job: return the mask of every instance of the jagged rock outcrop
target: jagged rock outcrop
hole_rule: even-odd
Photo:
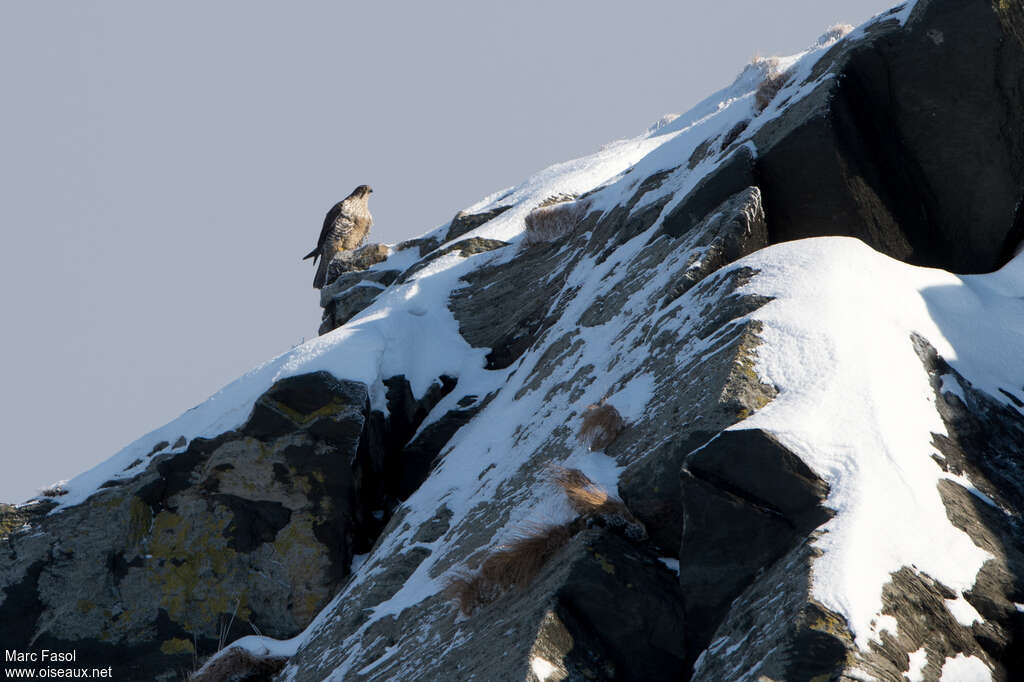
[[[976,590],[999,584],[989,596],[968,600],[997,604],[988,623],[964,629],[948,613],[920,609],[924,593],[942,608],[953,593],[922,576],[895,574],[884,598],[903,642],[884,630],[866,652],[857,645],[843,617],[815,600],[811,587],[817,528],[829,518],[828,485],[792,452],[765,432],[725,430],[774,399],[775,389],[758,381],[752,367],[761,329],[756,321],[738,322],[768,299],[724,293],[740,290],[749,274],[732,270],[724,282],[711,273],[768,243],[824,234],[851,235],[901,260],[960,271],[990,271],[1006,262],[1022,235],[1016,209],[1022,193],[1021,44],[1006,33],[1006,8],[983,3],[917,2],[904,27],[895,16],[881,17],[856,40],[837,44],[811,74],[812,91],[790,106],[776,101],[780,116],[744,136],[749,121],[729,129],[717,168],[684,195],[645,200],[694,166],[657,172],[638,182],[629,202],[589,217],[570,236],[471,271],[449,302],[465,339],[489,350],[488,369],[516,369],[529,353],[533,366],[518,395],[543,386],[542,379],[585,353],[582,330],[601,326],[628,309],[641,326],[658,316],[634,298],[654,276],[665,282],[657,305],[664,307],[683,296],[714,298],[714,306],[688,305],[695,320],[692,336],[670,339],[646,329],[649,362],[641,373],[660,376],[654,360],[677,356],[676,345],[707,338],[715,345],[692,366],[671,366],[673,380],[658,380],[643,423],[634,424],[608,453],[625,469],[618,482],[623,499],[648,528],[650,547],[679,559],[684,613],[674,651],[698,680],[738,679],[753,669],[773,680],[830,679],[858,669],[891,680],[910,669],[909,654],[923,651],[925,679],[936,679],[945,660],[964,655],[995,662],[995,679],[1011,679],[1020,655],[1019,568],[1010,557],[981,572]],[[383,656],[358,629],[336,625],[317,632],[288,669],[287,679],[318,680],[334,665],[366,679],[439,674],[446,662],[427,663],[427,653],[408,641],[370,670],[360,667]],[[660,221],[661,233],[623,263],[632,277],[598,295],[582,292],[566,264],[590,256],[598,263]],[[510,646],[486,634],[486,614],[467,619],[452,637],[468,641],[454,659],[472,667],[474,646],[495,651]],[[1013,522],[975,519],[974,528],[998,528],[1003,540],[976,540],[998,556],[1015,557],[1021,541]],[[549,388],[545,400],[584,392],[598,368],[578,362],[571,380]],[[444,607],[432,602],[397,615],[391,631],[409,633],[417,619],[438,618]],[[564,651],[552,670],[514,673],[515,679],[576,679]],[[987,429],[1012,434],[1021,426],[1020,414],[1003,408]],[[951,490],[963,489],[951,482],[941,484],[951,519],[959,528],[968,524]],[[571,434],[555,432],[537,458],[557,459]],[[500,502],[477,509],[472,522],[503,516]],[[929,627],[945,631],[955,644],[940,646],[923,636]],[[953,186],[975,186],[988,197],[981,204]],[[980,170],[978,149],[991,149],[996,162]],[[531,627],[545,633],[553,619],[535,614]],[[478,536],[481,529],[463,525],[447,537]],[[451,632],[446,615],[432,624],[430,632]],[[578,330],[557,331],[567,314],[576,318]],[[1020,443],[1006,435],[1005,452],[1021,452]],[[968,45],[976,45],[971,58],[951,65]],[[1010,131],[1010,146],[988,123]],[[978,83],[977,72],[998,74]],[[441,548],[448,555],[468,551]]]
[[[464,211],[459,211],[451,221],[442,242],[450,242],[477,228],[510,209],[512,205],[502,205],[480,213],[471,213]]]
[[[396,270],[382,269],[380,270],[356,271],[342,274],[327,283],[321,290],[321,303],[323,314],[319,333],[324,334],[342,325],[371,304],[385,288],[396,280],[400,272]]]
[[[478,237],[471,237],[439,249],[437,240],[413,240],[397,245],[396,251],[417,250],[420,257],[409,267],[403,271],[394,269],[368,269],[373,265],[386,261],[388,248],[383,245],[370,245],[356,252],[357,256],[366,249],[374,247],[367,256],[343,262],[343,266],[335,267],[338,257],[334,260],[325,285],[321,290],[320,304],[324,311],[319,333],[324,334],[339,327],[372,304],[385,288],[395,282],[404,282],[438,258],[454,253],[467,257],[509,245],[503,241]],[[453,227],[458,221],[461,235],[505,210],[488,211],[481,215],[468,215],[460,213],[453,221]]]
[[[779,115],[754,131],[738,135],[723,153],[730,157],[665,218],[665,230],[678,236],[725,196],[751,184],[761,187],[772,243],[826,234],[855,236],[876,249],[906,262],[961,272],[989,272],[1004,264],[1024,237],[1024,220],[1020,212],[1024,179],[1024,124],[1019,113],[1024,105],[1024,43],[1006,29],[1020,12],[1016,4],[982,1],[918,0],[904,26],[890,13],[869,25],[861,39],[840,41],[820,59],[801,86],[813,89],[790,104],[788,97],[772,105]]]
[[[257,402],[244,426],[211,439],[197,438],[180,448],[152,453],[143,473],[127,481],[112,481],[83,503],[50,515],[34,515],[25,527],[5,533],[0,579],[4,609],[0,635],[6,646],[26,651],[42,648],[77,650],[82,660],[119,662],[119,674],[130,679],[173,679],[178,669],[191,669],[195,656],[212,654],[222,633],[231,638],[250,633],[253,626],[269,636],[287,638],[302,630],[330,598],[348,572],[352,555],[368,547],[363,509],[357,505],[358,447],[367,422],[367,387],[320,373],[280,381]]]
[[[367,595],[360,583],[350,584],[335,603],[339,612],[292,662],[285,673],[295,680],[319,679],[341,666],[352,679],[363,679],[359,671],[383,655],[387,643],[429,621],[431,636],[420,645],[410,642],[400,658],[373,666],[372,679],[437,679],[483,675],[491,679],[529,679],[533,657],[572,674],[572,679],[642,679],[654,669],[671,668],[673,677],[684,675],[686,658],[683,604],[678,598],[641,601],[651,632],[635,641],[621,642],[618,628],[628,623],[626,602],[635,602],[638,582],[616,579],[593,591],[594,605],[572,582],[583,579],[565,570],[576,561],[560,555],[551,562],[559,582],[547,588],[543,575],[527,594],[516,592],[462,620],[452,602],[442,594],[408,608],[387,621],[388,636],[381,639],[383,620],[368,629],[360,615],[377,599],[394,599],[394,595]],[[681,334],[651,327],[640,332],[658,349],[619,380],[626,385],[632,376],[652,375],[656,384],[654,402],[640,424],[628,429],[607,451],[616,458],[645,467],[664,453],[663,467],[673,472],[638,501],[623,488],[628,503],[656,540],[616,541],[616,552],[595,550],[576,539],[567,552],[587,550],[612,575],[631,575],[633,556],[646,556],[655,583],[669,573],[653,558],[677,555],[680,519],[658,505],[665,499],[679,507],[678,460],[670,447],[649,455],[651,445],[667,436],[684,440],[689,436],[677,433],[684,408],[696,417],[701,407],[721,406],[725,423],[733,423],[771,398],[771,387],[762,386],[748,366],[755,340],[746,334],[722,334],[767,299],[738,296],[728,304],[707,307],[713,314],[692,321]],[[541,390],[553,404],[586,391],[597,368],[579,363],[580,328],[592,327],[625,313],[650,320],[666,303],[683,295],[664,286],[675,281],[681,288],[702,255],[714,257],[721,253],[720,243],[755,245],[751,235],[763,230],[758,192],[753,188],[724,203],[717,215],[684,241],[658,237],[619,266],[632,277],[568,319],[563,310],[571,305],[575,291],[550,285],[551,297],[532,307],[509,305],[496,312],[516,328],[524,326],[514,316],[532,316],[549,304],[556,313],[532,330],[546,349],[523,377],[510,401]],[[428,575],[441,576],[446,568],[473,563],[483,541],[505,522],[517,499],[499,496],[477,504],[468,518],[446,522],[440,544],[436,531],[423,534],[437,523],[434,515],[417,525],[399,511],[372,554],[374,585],[394,574],[408,580],[410,551],[391,554],[388,549],[415,537],[431,537],[430,548],[420,542],[414,572],[429,564]],[[541,283],[566,281],[577,259],[570,257],[552,258],[554,249],[530,249],[531,257],[473,271],[471,276],[494,284],[468,298],[453,297],[451,305],[467,338],[491,332],[485,343],[505,363],[514,364],[523,342],[500,327],[491,327],[498,298],[517,287],[540,299]],[[545,476],[548,465],[573,450],[574,431],[563,427],[544,438],[544,444],[502,488],[511,492]],[[706,277],[689,295],[696,300],[723,302],[746,281],[742,271],[722,278]],[[671,359],[687,347],[719,335],[715,354],[682,372]],[[466,647],[457,657],[436,657],[434,638],[459,641],[470,634]],[[564,362],[580,366],[569,381],[548,387],[548,380]],[[569,247],[579,255],[595,247],[592,239],[578,234]],[[489,651],[520,652],[505,666],[495,667]],[[570,608],[551,601],[551,589],[560,595],[574,593],[579,603]],[[680,378],[690,372],[699,385],[692,392],[679,392]],[[623,621],[612,626],[616,609]],[[602,618],[594,614],[613,604]],[[618,212],[607,219],[622,220]],[[675,316],[663,322],[671,327]]]
[[[839,31],[787,71],[755,107],[762,72],[751,66],[719,102],[653,130],[613,164],[604,154],[541,175],[433,231],[334,273],[321,292],[324,335],[386,296],[386,315],[366,317],[253,373],[242,423],[215,435],[153,448],[79,504],[57,499],[1,509],[0,639],[19,647],[70,647],[99,660],[116,650],[130,679],[172,679],[217,645],[249,633],[251,625],[280,642],[241,641],[255,665],[272,657],[278,680],[854,680],[936,679],[963,664],[1003,682],[1024,671],[1024,388],[957,365],[963,340],[919,316],[900,340],[924,389],[912,407],[931,442],[901,440],[880,464],[842,438],[852,430],[899,423],[884,402],[841,409],[858,397],[835,396],[837,454],[828,460],[814,451],[832,445],[820,423],[776,416],[799,399],[801,362],[819,373],[858,373],[825,322],[846,312],[829,307],[837,292],[820,249],[785,243],[806,237],[851,236],[902,262],[964,272],[990,271],[1007,263],[1024,234],[1024,12],[1014,3],[984,0],[922,0],[880,16],[836,43]],[[835,522],[850,514],[851,471],[890,466],[896,479],[935,475],[930,488],[894,487],[909,497],[937,494],[940,522],[984,556],[974,577],[959,586],[908,561],[883,572],[867,629],[848,603],[864,597],[822,589],[823,557],[845,538]],[[465,610],[452,598],[452,585],[524,535],[552,526],[566,534],[535,574]],[[588,469],[596,506],[621,497],[628,525],[577,514],[556,484],[555,466]],[[573,200],[571,226],[538,243],[512,237],[550,197]],[[1021,339],[1013,272],[1002,278],[945,283],[1006,298],[988,312]],[[598,454],[576,436],[587,405],[613,405],[623,427]],[[804,320],[780,317],[788,276],[822,278]],[[888,259],[871,260],[839,239],[817,240],[870,267],[855,285],[865,298]],[[812,339],[794,366],[769,364],[787,338]],[[852,352],[867,369],[881,351],[868,342]],[[963,315],[977,302],[965,295],[952,310]],[[859,308],[857,325],[883,325]]]
[[[383,244],[372,243],[365,245],[354,251],[339,251],[333,256],[329,265],[326,282],[329,282],[346,273],[362,271],[386,260],[390,254],[390,248]]]
[[[339,251],[330,262],[324,285],[320,291],[320,304],[324,311],[319,333],[324,334],[342,325],[372,303],[384,288],[392,283],[399,273],[393,270],[382,269],[370,270],[373,266],[386,261],[391,251],[385,244],[368,244],[353,252]]]

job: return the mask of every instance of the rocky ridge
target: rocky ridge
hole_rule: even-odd
[[[789,389],[764,373],[773,298],[762,273],[773,254],[797,254],[823,282],[828,275],[796,239],[830,235],[852,237],[898,261],[962,273],[994,271],[1007,263],[1024,235],[1024,43],[1018,6],[985,0],[921,0],[870,21],[844,38],[830,37],[788,68],[789,79],[760,112],[751,100],[765,73],[756,63],[708,104],[650,133],[613,161],[599,155],[581,170],[556,169],[460,214],[435,232],[337,272],[322,292],[325,337],[249,381],[260,387],[233,412],[170,446],[176,424],[127,450],[92,488],[72,480],[67,496],[0,510],[5,550],[0,567],[4,642],[24,648],[75,648],[92,661],[118,656],[127,679],[177,679],[226,640],[245,650],[289,660],[275,679],[702,680],[939,679],[952,660],[973,661],[998,681],[1024,670],[1024,581],[1020,513],[1024,498],[1024,371],[1007,363],[998,389],[961,367],[938,336],[906,335],[937,419],[926,464],[935,470],[946,522],[988,557],[967,590],[906,564],[888,576],[870,633],[824,598],[815,577],[845,479],[819,468],[797,440],[758,421]],[[641,537],[601,523],[579,527],[531,581],[464,615],[445,588],[455,574],[471,570],[533,523],[564,523],[574,515],[551,482],[551,464],[579,467],[625,504],[646,531]],[[411,322],[448,315],[455,335],[437,332],[433,340],[459,357],[424,366],[408,359],[365,312]],[[602,454],[581,448],[574,431],[586,406],[604,399],[620,408],[627,427]],[[551,242],[519,243],[525,217],[550,197],[565,195],[582,217]],[[331,344],[376,359],[372,376],[323,364]],[[396,302],[413,285],[423,303]],[[368,329],[387,338],[382,350],[366,339]]]

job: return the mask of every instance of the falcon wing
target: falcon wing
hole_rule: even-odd
[[[314,258],[314,262],[321,253],[323,245],[334,223],[341,211],[343,202],[338,202],[327,212],[324,222],[317,244],[316,248],[303,258],[303,260]]]

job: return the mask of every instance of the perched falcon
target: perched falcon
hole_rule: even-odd
[[[367,185],[360,185],[347,197],[333,206],[326,215],[316,248],[302,259],[321,258],[314,280],[314,287],[318,289],[324,286],[329,264],[335,254],[341,250],[351,251],[359,248],[365,240],[373,221],[368,206],[368,199],[373,190]]]

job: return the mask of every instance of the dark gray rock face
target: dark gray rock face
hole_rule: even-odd
[[[844,676],[853,644],[844,619],[816,602],[810,595],[810,573],[814,552],[809,541],[804,541],[775,561],[766,565],[762,573],[739,594],[729,608],[723,621],[714,632],[709,645],[701,652],[694,665],[691,680],[703,682],[739,679],[754,669],[763,680],[851,680],[856,678]],[[899,676],[882,679],[899,680]]]
[[[822,61],[814,78],[827,71],[833,74],[814,94],[789,109],[754,137],[759,153],[754,172],[764,195],[772,242],[824,234],[851,235],[902,261],[960,272],[989,272],[1004,264],[1024,235],[1024,216],[1020,213],[1024,168],[1024,44],[1005,29],[1020,25],[1019,2],[919,0],[904,28],[894,21],[877,23],[864,40],[840,42]]]
[[[471,399],[438,419],[410,444],[411,438],[436,403],[453,389],[455,381],[444,377],[418,400],[402,376],[386,380],[389,414],[370,411],[366,386],[321,372],[281,379],[257,400],[243,426],[210,439],[196,438],[181,451],[166,452],[167,443],[153,450],[149,467],[135,479],[102,488],[85,502],[48,516],[55,503],[45,500],[26,506],[0,508],[4,560],[0,565],[0,636],[8,647],[78,650],[80,660],[117,662],[117,673],[130,679],[179,679],[179,673],[216,651],[222,633],[227,642],[257,630],[270,637],[286,639],[301,631],[347,578],[353,555],[367,552],[391,518],[392,509],[421,484],[442,446],[484,403]],[[398,586],[409,574],[397,571]]]
[[[678,237],[688,232],[698,223],[710,215],[714,207],[745,188],[757,185],[754,157],[746,147],[741,147],[732,153],[719,166],[700,181],[697,185],[663,221],[662,228],[667,235]],[[763,197],[762,199],[762,217],[763,221]]]
[[[733,601],[758,573],[778,560],[806,539],[810,533],[831,516],[822,505],[829,489],[796,455],[790,452],[769,434],[756,430],[724,430],[709,442],[685,456],[682,472],[683,530],[680,551],[680,578],[693,650],[702,651],[710,643],[709,638]]]
[[[338,251],[333,257],[329,265],[325,284],[328,284],[341,275],[348,273],[366,270],[373,266],[386,260],[390,254],[390,249],[384,244],[370,243],[354,251]]]
[[[400,272],[384,269],[370,270],[371,267],[385,261],[390,254],[390,249],[382,244],[369,244],[353,252],[339,251],[331,261],[325,283],[320,292],[320,305],[324,309],[319,334],[324,334],[340,326],[370,305],[385,288],[396,280]]]
[[[371,270],[363,272],[351,272],[339,276],[321,289],[321,306],[324,310],[319,333],[324,334],[342,325],[371,304],[385,288],[394,282],[400,273],[396,270]]]
[[[547,619],[561,624],[560,628],[546,622],[542,624],[534,648],[535,655],[556,654],[555,660],[565,666],[569,679],[677,679],[683,675],[685,650],[679,645],[687,627],[680,603],[681,591],[672,574],[647,550],[636,548],[615,534],[590,531],[568,548],[568,557],[555,557],[569,565],[569,571],[555,593],[554,606]],[[630,585],[645,585],[642,593],[630,591]],[[536,589],[545,587],[541,579]],[[566,646],[565,633],[571,638]],[[562,637],[551,637],[556,631]]]
[[[398,279],[399,283],[408,281],[411,277],[435,260],[449,254],[456,253],[465,258],[508,246],[508,242],[480,237],[473,237],[456,242],[446,247],[433,250],[412,266],[405,270]]]
[[[471,214],[461,211],[453,218],[443,240],[445,242],[449,242],[456,239],[477,228],[511,208],[513,205],[503,205],[481,213]]]
[[[537,671],[550,670],[554,680],[615,680],[680,679],[683,673],[681,642],[685,625],[680,604],[680,591],[673,575],[650,551],[602,528],[581,531],[551,559],[528,589],[514,591],[461,620],[442,596],[416,607],[417,617],[428,619],[438,642],[459,642],[458,655],[420,656],[411,663],[401,657],[385,657],[371,674],[350,673],[351,679],[484,679],[498,681],[536,679]],[[287,674],[294,679],[319,679],[344,652],[332,650],[331,641],[365,621],[365,611],[389,597],[411,572],[407,555],[397,555],[368,590],[357,591],[354,602],[338,602],[338,619],[295,660]],[[366,660],[380,658],[389,642],[397,642],[407,624],[408,613],[374,630]],[[425,559],[422,554],[411,563],[413,568]]]
[[[8,648],[78,650],[79,660],[95,666],[117,663],[118,675],[131,679],[176,679],[178,669],[191,670],[194,655],[209,656],[234,613],[230,639],[250,633],[252,624],[271,637],[287,638],[302,630],[338,588],[359,545],[367,546],[362,510],[358,505],[358,447],[367,422],[367,393],[364,385],[320,373],[281,380],[259,399],[244,427],[210,439],[196,438],[179,452],[154,452],[147,470],[130,481],[100,490],[83,503],[49,515],[20,511],[27,528],[13,528],[3,541],[4,555],[0,568],[0,637]]]
[[[477,269],[465,277],[468,286],[457,291],[451,298],[449,306],[459,323],[461,335],[473,346],[492,348],[487,357],[487,369],[502,369],[510,366],[535,340],[544,326],[548,307],[561,288],[566,272],[562,259],[554,249],[544,249],[533,258]],[[551,281],[537,288],[523,286],[524,282],[539,283],[544,275],[552,272],[558,273]]]
[[[1024,122],[1018,113],[1024,108],[1024,42],[1020,41],[1021,10],[1016,2],[918,0],[906,26],[882,16],[859,41],[841,41],[822,58],[806,84],[818,83],[812,93],[789,106],[752,136],[756,156],[745,145],[734,149],[726,161],[698,184],[664,221],[664,230],[675,237],[687,231],[715,205],[748,185],[761,188],[771,243],[824,235],[852,236],[901,261],[963,273],[993,271],[1008,261],[1024,237],[1024,215],[1021,211],[1024,182]]]
[[[388,413],[373,411],[370,416],[370,432],[367,438],[367,448],[371,454],[375,479],[376,497],[380,502],[376,508],[385,510],[389,513],[403,500],[415,491],[427,476],[439,451],[455,431],[469,419],[465,414],[447,413],[433,423],[416,439],[411,440],[434,406],[455,388],[457,380],[443,375],[420,399],[415,398],[408,381],[400,375],[385,380]]]
[[[1024,668],[1024,614],[1016,606],[1024,595],[1024,529],[1020,521],[1024,503],[1024,416],[980,391],[942,360],[927,342],[917,336],[912,341],[930,377],[938,410],[946,427],[946,434],[933,434],[935,445],[942,454],[936,465],[955,475],[967,475],[982,497],[952,479],[939,481],[939,491],[951,523],[968,534],[975,543],[993,556],[982,568],[973,588],[963,594],[966,600],[985,620],[966,627],[951,617],[943,600],[958,597],[952,590],[926,575],[905,569],[894,576],[884,595],[886,612],[894,616],[898,624],[898,636],[883,639],[864,668],[881,676],[898,668],[907,652],[925,648],[928,653],[928,670],[938,672],[944,659],[961,653],[993,661],[996,679],[1015,680]],[[960,395],[943,387],[951,382],[958,386]]]

